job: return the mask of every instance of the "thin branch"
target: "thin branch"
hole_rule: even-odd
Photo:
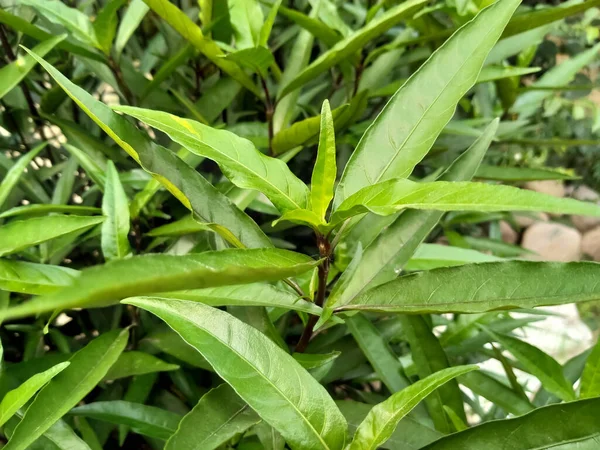
[[[121,70],[118,64],[111,55],[108,59],[108,65],[112,72],[117,82],[119,88],[122,92],[125,97],[126,101],[131,105],[135,105],[134,101],[134,97],[131,91],[125,81]]]
[[[272,144],[273,136],[273,117],[275,109],[275,106],[272,101],[269,92],[265,79],[262,77],[260,77],[261,82],[265,95],[266,118],[268,125],[268,137],[269,151],[272,156],[273,154]]]

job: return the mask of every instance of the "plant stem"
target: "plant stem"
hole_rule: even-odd
[[[266,82],[264,78],[260,76],[261,83],[265,94],[266,118],[268,125],[268,137],[269,151],[272,156],[273,154],[272,146],[273,132],[273,117],[275,108],[270,96]]]
[[[108,65],[112,72],[116,80],[118,85],[129,105],[135,105],[133,95],[131,91],[127,85],[125,81],[121,70],[118,64],[111,55],[108,59]]]
[[[331,247],[330,243],[326,237],[319,234],[317,236],[317,242],[320,255],[323,260],[318,269],[318,288],[315,303],[317,306],[322,307],[325,300],[328,276],[330,267],[330,261]],[[318,316],[311,315],[308,320],[307,324],[295,349],[295,351],[300,353],[304,352],[313,334],[314,328],[318,320]]]

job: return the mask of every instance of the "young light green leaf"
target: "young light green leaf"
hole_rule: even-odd
[[[409,382],[404,374],[404,370],[398,358],[389,347],[387,343],[373,324],[365,317],[360,313],[346,319],[346,323],[351,333],[373,368],[382,381],[391,392],[399,392],[409,386]]]
[[[463,96],[474,84],[489,52],[499,37],[521,0],[501,0],[481,11],[476,17],[461,28],[420,67],[396,93],[364,134],[347,164],[337,189],[334,204],[335,210],[348,197],[366,186],[393,178],[405,178],[410,175],[414,167],[427,153],[440,133],[452,117],[457,104]]]
[[[170,371],[179,369],[179,365],[167,363],[152,355],[141,351],[129,351],[121,354],[118,359],[113,365],[105,376],[104,380],[112,380],[156,372]]]
[[[104,221],[104,217],[66,216],[68,215],[54,215],[52,216],[40,217],[14,221],[0,227],[0,256],[7,255],[70,233],[81,233]]]
[[[529,308],[587,301],[600,299],[600,288],[584,281],[600,275],[600,264],[587,262],[557,263],[518,261],[509,261],[474,264],[440,269],[403,276],[362,293],[349,304],[338,308],[415,314],[432,313],[475,313],[516,308]],[[457,286],[455,280],[461,280]]]
[[[71,357],[69,361],[70,365],[54,378],[42,389],[28,409],[5,448],[9,450],[24,450],[91,391],[100,381],[125,348],[128,338],[128,330],[115,330],[101,335]]]
[[[21,216],[19,217],[44,216],[53,213],[62,213],[82,215],[91,214],[99,214],[103,212],[100,208],[87,206],[75,205],[35,204],[31,204],[29,205],[19,206],[12,208],[0,213],[0,219]]]
[[[251,142],[225,130],[218,130],[195,121],[178,117],[168,113],[132,107],[120,106],[114,108],[140,120],[145,123],[166,133],[175,141],[184,146],[191,152],[215,160],[227,178],[238,187],[258,190],[265,194],[282,213],[287,211],[306,207],[308,203],[308,189],[305,184],[294,175],[283,161],[266,156],[256,149]]]
[[[33,7],[44,17],[52,22],[62,26],[75,36],[79,40],[93,47],[100,48],[98,42],[93,26],[87,15],[75,8],[72,8],[59,0],[21,0],[21,4]]]
[[[481,165],[475,175],[475,178],[487,180],[494,180],[510,182],[523,181],[550,180],[570,180],[579,178],[577,175],[564,171],[548,168],[511,167],[501,166]]]
[[[447,356],[438,340],[423,317],[418,315],[401,315],[400,318],[403,331],[410,346],[412,358],[416,366],[419,377],[423,379],[450,367]],[[447,434],[455,431],[452,422],[443,409],[447,406],[456,414],[461,421],[466,422],[463,404],[462,395],[455,380],[450,380],[425,399],[428,410],[437,430]]]
[[[107,106],[95,99],[83,89],[73,83],[51,65],[36,55],[32,54],[66,92],[90,117],[101,128],[150,174],[162,184],[203,222],[209,224],[228,241],[236,245],[242,244],[248,247],[271,247],[272,243],[259,228],[256,223],[215,189],[213,185],[203,178],[200,174],[172,152],[155,144],[143,133],[126,120],[115,113]]]
[[[71,286],[49,296],[43,296],[1,312],[4,320],[60,309],[88,306],[97,306],[109,303],[131,296],[178,290],[221,286],[235,283],[240,284],[261,281],[275,281],[300,274],[309,270],[317,265],[318,261],[304,255],[285,250],[273,249],[227,249],[227,250],[207,252],[182,256],[159,254],[138,256],[121,260],[117,260],[85,270],[81,274]]]
[[[262,93],[249,77],[234,63],[223,58],[223,53],[215,42],[205,37],[200,29],[187,15],[168,0],[144,0],[147,5],[175,29],[180,34],[218,67],[256,95],[260,97]]]
[[[103,213],[106,218],[102,226],[101,242],[102,250],[105,260],[120,259],[128,257],[132,252],[129,242],[128,237],[130,226],[129,203],[126,194],[122,185],[116,168],[113,162],[109,160],[106,173],[106,181],[102,203],[102,207]]]
[[[163,297],[200,302],[206,305],[217,307],[222,306],[255,306],[276,307],[305,312],[314,315],[320,315],[322,309],[315,304],[300,298],[297,294],[276,287],[268,284],[258,283],[253,284],[216,287],[217,288],[195,289],[165,293],[160,295]]]
[[[332,214],[330,226],[335,226],[350,217],[366,212],[372,212],[379,215],[390,215],[402,209],[431,209],[441,211],[541,211],[560,214],[573,214],[593,216],[600,216],[600,207],[590,203],[556,197],[510,186],[470,182],[439,182],[419,183],[404,179],[392,179],[364,188],[347,198]]]
[[[469,249],[438,244],[421,244],[416,251],[411,259],[404,265],[404,270],[408,271],[427,270],[435,269],[443,267],[450,267],[473,263],[497,261],[502,259],[485,253]]]
[[[143,0],[132,0],[128,6],[119,24],[115,41],[115,53],[118,60],[126,44],[140,24],[150,8],[145,4]]]
[[[3,398],[0,404],[0,424],[1,426],[32,398],[38,390],[70,364],[69,362],[64,362],[58,364],[47,370],[31,377],[17,388],[8,392]]]
[[[260,417],[241,399],[231,387],[224,383],[203,396],[193,409],[182,419],[175,434],[170,437],[164,450],[211,450],[217,448],[236,435],[245,431],[250,427],[260,421]]]
[[[349,450],[374,450],[386,441],[393,433],[399,421],[415,407],[422,400],[439,387],[458,376],[477,369],[475,365],[446,368],[417,382],[396,393],[383,402],[373,407],[367,416],[357,429]]]
[[[581,380],[580,394],[580,398],[585,399],[585,398],[600,397],[600,341],[599,339],[588,357],[585,365]]]
[[[146,336],[140,343],[145,345],[149,344],[150,350],[156,351],[157,350],[166,354],[172,356],[185,363],[193,367],[197,367],[207,370],[212,370],[212,368],[204,358],[197,352],[174,331],[166,325],[157,327]]]
[[[479,450],[483,448],[487,450],[503,450],[509,448],[524,450],[535,450],[543,448],[586,448],[593,449],[597,443],[597,436],[600,432],[600,425],[595,415],[600,407],[600,399],[596,398],[538,408],[525,416],[509,419],[491,421],[458,433],[447,436],[423,448],[423,450]],[[587,447],[585,441],[589,439]]]
[[[564,376],[561,365],[553,358],[536,347],[530,344],[513,337],[505,335],[497,334],[485,327],[481,326],[495,341],[502,345],[503,348],[508,351],[522,364],[525,369],[538,378],[546,390],[556,395],[565,401],[570,401],[575,400],[575,396],[572,385]]]
[[[228,3],[230,20],[234,33],[236,48],[243,49],[253,47],[259,45],[261,29],[263,25],[263,15],[259,0],[230,0]]]
[[[324,388],[288,354],[260,332],[222,311],[195,302],[146,298],[129,298],[124,302],[152,312],[165,321],[208,360],[218,374],[267,422],[280,432],[292,447],[305,448],[339,449],[344,446],[347,425],[345,420]],[[248,347],[248,342],[254,343],[254,348]],[[252,349],[260,347],[260,353]]]
[[[512,77],[520,77],[529,74],[538,72],[542,69],[538,67],[515,67],[505,66],[491,65],[489,66],[484,66],[478,76],[477,83],[482,83]]]
[[[5,259],[0,259],[0,289],[10,292],[14,292],[38,295],[51,293],[71,284],[79,274],[78,271],[65,267]]]
[[[19,56],[17,60],[5,66],[0,69],[0,99],[21,82],[36,64],[36,60],[28,54],[24,56]],[[32,49],[41,56],[44,56],[51,51],[54,47],[65,39],[67,35],[59,35],[45,40]]]
[[[20,158],[9,170],[3,179],[0,184],[0,208],[1,210],[4,203],[14,188],[23,172],[39,152],[45,148],[47,144],[46,143],[42,143],[31,150]],[[1,72],[0,74],[0,80],[3,80]]]
[[[279,99],[299,88],[306,83],[335,65],[341,62],[359,50],[366,44],[387,31],[394,26],[412,14],[424,4],[426,0],[410,0],[390,9],[380,16],[370,22],[362,28],[337,43],[329,50],[324,53],[307,67],[281,88],[277,95]]]
[[[282,0],[276,0],[272,5],[266,18],[260,30],[259,40],[258,45],[268,48],[268,42],[272,29],[274,23],[280,6],[281,6]]]
[[[117,13],[120,7],[124,4],[126,0],[109,0],[100,11],[93,23],[93,27],[98,43],[99,47],[106,55],[110,55],[110,53],[117,29],[118,19]]]
[[[119,400],[112,401],[99,401],[76,407],[69,412],[70,415],[80,416],[105,421],[116,424],[130,426],[134,432],[147,436],[163,440],[168,439],[176,430],[182,416],[157,407]]]
[[[273,55],[269,49],[262,46],[250,47],[230,53],[225,56],[225,59],[235,62],[240,66],[248,69],[260,75],[261,78],[266,79],[268,74],[268,69],[275,61]]]
[[[335,134],[333,120],[328,100],[325,100],[322,104],[320,133],[317,157],[313,171],[311,183],[311,202],[312,210],[323,222],[330,203],[333,197],[335,179],[337,174],[336,160]]]
[[[346,238],[342,238],[340,245],[348,246],[351,253],[357,241],[366,247],[355,276],[343,273],[339,282],[345,281],[347,286],[335,302],[328,302],[328,306],[341,305],[346,304],[363,290],[392,280],[397,277],[408,260],[442,217],[443,212],[418,210],[409,210],[402,213],[399,218],[382,220],[379,216],[367,216],[354,228]],[[499,122],[497,118],[489,124],[481,135],[464,153],[459,156],[439,179],[446,181],[468,181],[474,175],[496,132]],[[365,242],[365,235],[372,236],[369,241]]]

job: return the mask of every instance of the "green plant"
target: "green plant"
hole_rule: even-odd
[[[428,2],[422,0],[345,3],[341,13],[330,0],[261,4],[254,0],[199,1],[200,10],[187,1],[132,0],[118,17],[126,1],[74,2],[20,0],[15,8],[0,10],[0,35],[9,63],[0,69],[3,147],[19,155],[17,161],[0,154],[0,298],[4,354],[0,424],[9,448],[162,448],[175,450],[225,448],[306,449],[533,448],[594,446],[600,429],[595,413],[600,405],[600,344],[563,365],[513,333],[539,319],[536,307],[599,300],[600,265],[591,262],[553,263],[505,259],[470,249],[434,244],[441,224],[452,237],[451,225],[496,222],[512,210],[600,216],[600,206],[480,180],[511,182],[526,179],[571,179],[574,174],[545,167],[497,167],[494,153],[523,141],[529,122],[542,108],[546,90],[521,91],[521,78],[540,69],[529,67],[539,43],[552,24],[600,5],[600,0],[518,12],[521,0]],[[598,44],[579,54],[558,73],[551,68],[536,83],[566,83],[597,56]],[[528,372],[542,383],[535,395],[519,383],[513,369]],[[496,358],[506,371],[503,377],[479,369],[476,363]],[[481,406],[481,397],[493,403],[491,410]]]

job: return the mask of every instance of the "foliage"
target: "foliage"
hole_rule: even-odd
[[[519,331],[544,317],[537,307],[599,300],[600,265],[592,262],[554,263],[516,260],[524,250],[471,236],[473,230],[497,230],[500,219],[513,220],[512,211],[600,216],[598,205],[520,189],[521,181],[589,178],[590,150],[597,142],[599,107],[584,96],[591,90],[598,53],[598,0],[532,7],[517,0],[374,1],[298,0],[180,0],[0,0],[0,35],[6,60],[0,71],[0,309],[3,356],[0,377],[0,427],[7,449],[281,449],[571,448],[597,445],[600,386],[600,343],[563,365],[521,338]],[[504,375],[480,370],[479,362],[500,361]],[[520,384],[515,368],[536,378],[542,387]],[[557,65],[559,47],[571,56]],[[443,232],[453,245],[435,243]]]

